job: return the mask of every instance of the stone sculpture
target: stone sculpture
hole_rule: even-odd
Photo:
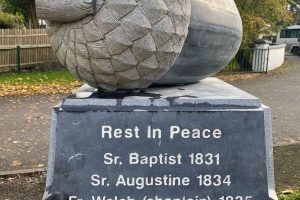
[[[158,79],[172,66],[181,51],[188,32],[188,28],[190,20],[191,8],[190,0],[50,0],[36,0],[37,12],[40,18],[48,20],[48,30],[51,44],[61,63],[65,65],[73,75],[94,87],[103,88],[107,90],[145,88]]]
[[[157,84],[183,84],[195,82],[221,70],[233,57],[240,45],[242,33],[241,19],[233,0],[35,0],[40,17],[48,20],[51,44],[61,62],[68,67],[71,73],[94,87],[85,85],[79,90],[63,100],[53,111],[50,138],[49,158],[46,189],[43,200],[90,199],[222,199],[235,199],[276,200],[273,172],[271,118],[269,108],[261,104],[259,99],[214,78],[204,79],[201,83],[175,87],[149,88],[139,91],[98,92],[96,87],[108,90],[145,88],[156,81],[176,63]]]
[[[187,38],[181,53],[174,65],[156,84],[165,84],[167,85],[192,83],[209,77],[223,69],[232,59],[236,54],[240,46],[242,38],[242,23],[240,15],[236,6],[234,0],[192,0],[192,12],[191,21]]]

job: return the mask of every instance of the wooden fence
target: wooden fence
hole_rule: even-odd
[[[50,42],[45,29],[18,30],[12,29],[0,29],[0,72],[9,71],[15,70],[18,67],[22,67],[51,62],[58,60],[49,44]]]
[[[50,41],[45,29],[19,29],[21,30],[13,29],[0,29],[0,46],[8,46],[27,45],[41,45],[48,44],[51,42]]]

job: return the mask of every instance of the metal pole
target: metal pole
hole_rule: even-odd
[[[16,49],[16,61],[17,69],[18,73],[21,73],[21,47],[18,45]]]

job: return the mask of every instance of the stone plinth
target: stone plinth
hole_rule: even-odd
[[[47,187],[44,199],[57,199],[96,200],[111,199],[118,200],[123,199],[146,200],[175,199],[190,200],[229,200],[233,199],[250,200],[259,200],[276,199],[273,171],[271,121],[269,108],[262,105],[259,99],[217,79],[211,78],[203,81],[198,84],[169,88],[150,88],[143,91],[121,92],[112,94],[94,92],[95,89],[84,86],[53,109],[51,138]]]

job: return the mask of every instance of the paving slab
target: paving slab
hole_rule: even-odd
[[[252,80],[236,81],[230,83],[239,88],[260,98],[262,103],[270,107],[272,111],[273,122],[273,126],[274,144],[277,145],[299,143],[300,141],[300,57],[296,56],[287,56],[286,59],[289,65],[287,71],[281,74],[277,74],[268,76],[263,76],[260,78]]]
[[[20,96],[0,98],[0,166],[0,171],[2,172],[28,169],[45,168],[47,161],[49,135],[50,121],[51,107],[55,106],[65,95],[60,94],[58,95],[48,95],[44,96],[40,95],[32,96]]]

